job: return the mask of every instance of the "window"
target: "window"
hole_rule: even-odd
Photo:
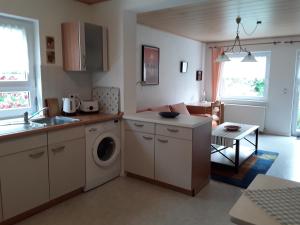
[[[266,101],[267,97],[268,82],[269,72],[270,56],[270,52],[253,52],[254,55],[257,61],[258,62],[241,62],[245,55],[243,54],[234,54],[228,55],[231,60],[223,63],[221,69],[220,80],[219,95],[221,99],[226,100],[247,100],[262,101]]]
[[[34,36],[35,28],[33,22],[1,16],[0,17],[0,118],[20,116],[26,111],[32,112],[36,110],[36,86],[35,81],[34,58],[35,49],[34,48]]]

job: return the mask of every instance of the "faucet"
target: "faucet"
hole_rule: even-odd
[[[29,113],[27,112],[24,113],[24,122],[25,124],[29,124],[30,120],[34,117],[41,113],[43,111],[48,110],[48,107],[44,107],[42,108],[33,114],[29,117]]]

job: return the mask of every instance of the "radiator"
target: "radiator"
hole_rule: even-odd
[[[227,122],[232,122],[249,124],[256,125],[260,126],[259,131],[263,132],[264,131],[265,121],[266,107],[262,106],[239,105],[234,104],[227,104],[225,105],[224,114],[224,121]]]

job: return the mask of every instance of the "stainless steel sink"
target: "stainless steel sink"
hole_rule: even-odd
[[[81,120],[67,117],[60,116],[57,116],[55,117],[48,117],[32,120],[33,123],[43,124],[45,126],[59,125],[71,123],[80,121]]]
[[[10,123],[1,123],[0,126],[0,135],[3,135],[8,134],[21,132],[28,131],[35,129],[44,127],[44,125],[36,123],[30,123],[26,124],[22,122],[12,122]]]

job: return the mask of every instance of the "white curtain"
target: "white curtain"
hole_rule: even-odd
[[[19,79],[24,80],[28,80],[29,66],[28,47],[26,33],[25,29],[21,27],[15,25],[11,25],[1,24],[0,27],[0,77],[4,75],[9,75],[14,74]]]

